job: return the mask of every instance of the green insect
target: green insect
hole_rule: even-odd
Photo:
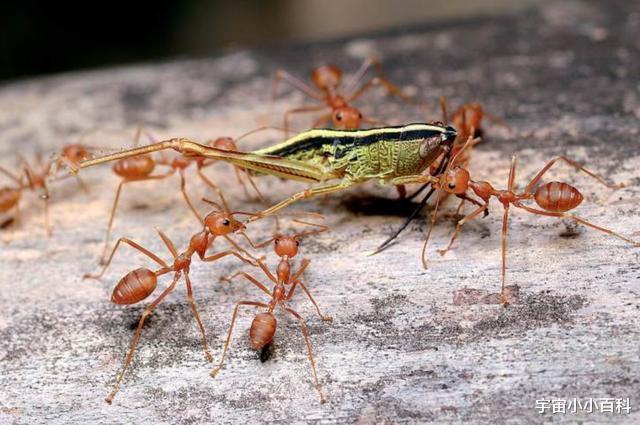
[[[295,202],[316,196],[340,191],[370,180],[378,180],[380,184],[400,185],[430,182],[430,176],[421,174],[442,154],[450,153],[452,144],[456,137],[456,129],[439,124],[416,123],[402,126],[394,126],[357,130],[311,129],[273,146],[251,152],[232,152],[205,146],[183,138],[176,138],[84,161],[79,164],[80,169],[107,162],[171,148],[188,157],[198,157],[225,161],[260,174],[266,174],[309,183],[323,183],[317,186],[297,193],[252,217],[247,221],[253,221],[272,214]]]

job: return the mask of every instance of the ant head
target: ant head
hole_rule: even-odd
[[[204,220],[205,227],[214,235],[219,236],[226,235],[230,233],[245,229],[244,224],[234,218],[232,213],[224,211],[216,211],[218,212],[213,212],[207,215]]]
[[[327,65],[322,65],[314,69],[311,74],[311,78],[313,82],[319,89],[324,90],[337,87],[340,84],[342,76],[342,72],[337,66],[329,64],[325,64]]]
[[[296,236],[277,236],[274,240],[274,250],[276,254],[280,257],[288,256],[289,258],[293,258],[298,253],[299,241]]]
[[[228,151],[232,151],[233,152],[238,150],[235,142],[233,138],[227,137],[220,137],[211,143],[211,145],[215,148]]]
[[[441,188],[446,192],[456,194],[462,194],[466,192],[468,188],[469,184],[470,177],[469,173],[466,169],[459,167],[453,167],[445,172],[442,178]]]
[[[61,155],[70,161],[77,163],[84,160],[89,158],[90,154],[88,150],[83,146],[79,144],[72,144],[64,147]]]
[[[339,129],[358,129],[363,118],[362,113],[356,108],[349,106],[342,106],[334,109],[332,115],[332,120],[335,127]]]
[[[189,247],[195,252],[202,258],[204,257],[208,246],[209,239],[208,237],[209,233],[207,229],[206,229],[193,235],[189,243]]]

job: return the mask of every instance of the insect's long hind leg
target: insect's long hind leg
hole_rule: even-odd
[[[313,374],[315,385],[320,397],[320,403],[325,403],[325,398],[322,392],[322,389],[318,378],[316,366],[309,337],[307,328],[304,319],[294,310],[285,306],[284,309],[298,319],[300,322],[301,329],[304,337],[308,353],[308,357],[310,362]]]
[[[175,287],[180,276],[180,273],[176,273],[172,282],[144,311],[141,317],[134,336],[131,343],[129,351],[125,360],[125,362],[112,391],[105,399],[107,403],[111,404],[123,380],[125,373],[133,358],[134,351],[141,336],[142,328],[146,319],[154,310],[157,306]]]
[[[205,354],[205,356],[209,363],[213,361],[212,355],[211,355],[207,341],[205,328],[201,321],[193,295],[192,287],[188,273],[185,273],[185,279],[187,290],[187,298],[192,310],[193,315],[196,320],[200,330],[202,338],[202,342]]]
[[[220,363],[210,372],[210,375],[215,378],[215,377],[222,367],[225,359],[229,344],[231,340],[233,328],[238,314],[239,307],[244,305],[255,306],[259,307],[268,308],[268,305],[263,303],[251,301],[241,301],[236,304],[232,317],[231,323],[229,328]]]

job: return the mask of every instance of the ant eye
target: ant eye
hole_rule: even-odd
[[[296,240],[296,246],[299,246],[300,244],[300,242]]]
[[[279,243],[279,239],[275,239],[274,243],[277,245]]]
[[[342,112],[337,112],[335,116],[338,121],[341,121],[342,119]]]
[[[358,116],[359,119],[362,119],[363,117],[362,113],[359,113]]]
[[[224,226],[228,226],[230,223],[231,222],[227,219],[224,219],[222,222],[222,223]]]

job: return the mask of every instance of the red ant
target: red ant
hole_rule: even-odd
[[[20,199],[23,191],[28,190],[35,192],[40,191],[40,197],[44,202],[44,224],[48,234],[52,234],[49,222],[49,201],[50,195],[47,180],[50,174],[50,162],[43,160],[41,153],[36,156],[37,169],[30,165],[24,157],[18,156],[20,167],[17,175],[0,166],[0,173],[4,174],[12,180],[17,186],[14,187],[6,186],[0,189],[0,212],[4,213],[14,208],[18,211]]]
[[[216,192],[224,207],[228,209],[227,203],[219,187],[202,172],[203,168],[215,162],[199,157],[190,157],[178,156],[170,158],[164,156],[156,160],[149,154],[142,154],[136,156],[120,159],[113,165],[113,171],[122,179],[117,188],[109,219],[103,248],[100,263],[104,264],[106,253],[108,248],[110,235],[113,224],[118,203],[122,188],[127,183],[152,180],[160,180],[170,177],[177,171],[180,178],[180,190],[186,203],[198,220],[202,222],[203,218],[194,206],[186,193],[186,183],[184,171],[190,164],[195,163],[197,168],[197,173],[203,182]],[[244,134],[235,140],[227,137],[219,138],[209,142],[214,147],[225,150],[238,151],[235,141],[266,128],[260,128]],[[162,174],[152,175],[156,165],[166,166],[170,169]],[[134,138],[134,146],[136,146],[143,130],[139,127]],[[264,199],[248,173],[249,180],[260,199]],[[239,182],[245,187],[243,182],[237,174]],[[148,138],[153,142],[152,138],[147,134]],[[239,173],[238,166],[235,172]]]
[[[390,83],[384,76],[382,67],[378,60],[373,58],[367,58],[342,91],[342,70],[335,65],[327,64],[314,68],[311,73],[311,80],[315,87],[310,86],[300,79],[283,70],[277,70],[274,79],[272,87],[272,98],[275,98],[278,83],[283,80],[323,105],[307,105],[286,111],[284,118],[284,127],[287,134],[289,126],[289,116],[293,114],[319,111],[330,109],[330,111],[322,115],[313,123],[312,127],[318,127],[331,120],[335,128],[342,129],[358,129],[362,122],[373,125],[383,123],[380,121],[364,117],[360,110],[351,104],[372,87],[382,85],[389,93],[398,97],[408,103],[416,103],[411,97],[402,93],[401,89]],[[365,75],[373,67],[375,76],[365,81]]]
[[[507,227],[510,205],[530,213],[538,215],[569,219],[618,238],[640,248],[640,242],[636,242],[613,231],[599,226],[579,217],[566,213],[580,205],[584,198],[578,189],[567,183],[554,181],[546,183],[536,188],[545,173],[558,161],[562,161],[592,177],[608,188],[619,188],[624,186],[608,183],[603,177],[587,169],[576,162],[564,156],[559,156],[552,159],[542,168],[520,194],[514,191],[515,172],[517,160],[515,154],[512,159],[506,190],[496,190],[488,181],[475,181],[471,179],[468,170],[460,166],[449,166],[442,175],[430,179],[440,191],[453,194],[459,197],[466,197],[470,190],[484,202],[458,222],[454,233],[447,247],[438,251],[442,256],[448,251],[461,231],[463,225],[487,210],[491,198],[495,196],[504,208],[504,212],[502,224],[502,277],[501,302],[504,306],[508,304],[505,294],[506,274],[506,247]],[[423,264],[426,268],[425,252],[429,237],[436,217],[438,204],[437,200],[432,217],[431,226],[427,234],[423,249]],[[465,145],[458,153],[459,156],[474,143],[471,136]],[[533,200],[541,209],[533,208],[522,203],[528,200]],[[450,163],[455,164],[455,158]]]
[[[287,306],[287,302],[291,299],[297,286],[301,287],[315,307],[323,321],[333,321],[332,317],[322,315],[319,307],[304,283],[299,279],[310,263],[309,259],[303,259],[297,271],[292,272],[291,260],[298,254],[299,240],[302,237],[327,231],[329,227],[297,220],[293,220],[298,223],[317,227],[317,229],[304,231],[290,236],[276,235],[272,238],[262,243],[253,246],[257,248],[263,247],[273,241],[275,252],[280,258],[275,277],[260,259],[256,260],[264,273],[276,285],[272,291],[250,274],[240,271],[229,277],[223,277],[222,280],[231,281],[238,276],[242,276],[272,298],[269,303],[250,301],[241,301],[236,304],[219,365],[212,370],[211,376],[215,377],[223,365],[231,338],[233,329],[240,306],[244,305],[261,307],[268,310],[256,315],[252,323],[249,334],[252,345],[255,349],[260,350],[272,341],[276,331],[277,322],[273,312],[279,306],[299,320],[307,348],[316,388],[320,396],[321,403],[326,402],[318,379],[316,367],[305,321],[299,313]]]
[[[233,255],[240,260],[251,265],[258,266],[253,257],[233,241],[228,235],[232,233],[239,233],[249,240],[244,232],[245,226],[233,217],[237,214],[252,215],[241,211],[229,212],[213,201],[204,200],[218,209],[208,215],[203,219],[204,226],[203,230],[191,236],[188,247],[185,251],[179,254],[171,240],[161,230],[155,229],[173,257],[173,263],[170,265],[153,253],[130,239],[120,238],[115,245],[106,263],[99,274],[95,275],[87,274],[83,278],[99,279],[105,273],[121,243],[127,244],[148,257],[160,265],[160,269],[154,271],[147,268],[139,268],[129,272],[116,284],[111,297],[111,301],[116,304],[123,305],[135,304],[145,299],[153,293],[157,285],[157,278],[168,273],[175,273],[172,282],[144,311],[140,319],[127,356],[114,388],[106,398],[107,403],[111,403],[123,380],[126,371],[132,361],[135,349],[141,336],[142,329],[146,319],[170,292],[174,290],[180,277],[184,275],[187,292],[187,298],[200,330],[205,354],[208,361],[212,360],[206,338],[205,329],[200,319],[194,299],[189,275],[192,255],[197,254],[202,262],[212,262],[229,255]],[[206,253],[218,236],[227,240],[235,248],[207,256]],[[250,259],[246,258],[241,254],[247,255]]]

